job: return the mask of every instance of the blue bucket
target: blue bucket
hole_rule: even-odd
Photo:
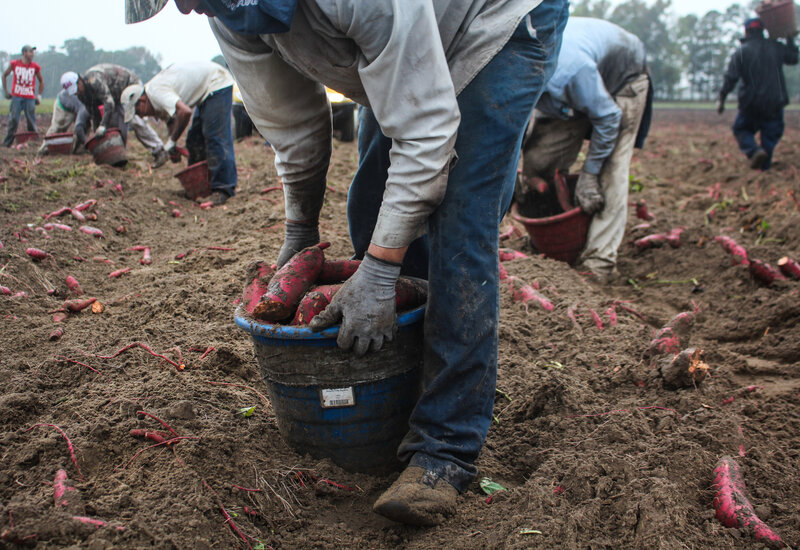
[[[236,324],[251,335],[259,368],[266,383],[282,437],[297,452],[319,458],[328,458],[344,469],[355,472],[384,473],[402,467],[396,456],[397,447],[408,430],[408,419],[420,393],[424,305],[398,316],[398,332],[394,340],[377,352],[370,352],[360,358],[337,347],[338,326],[314,333],[311,328],[264,323],[254,320],[240,305],[235,312]]]

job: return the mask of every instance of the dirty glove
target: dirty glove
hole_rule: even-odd
[[[101,138],[105,135],[106,131],[106,127],[102,125],[99,125],[95,132],[95,137]]]
[[[320,238],[318,226],[316,223],[308,225],[299,223],[285,222],[285,235],[284,242],[277,258],[277,266],[280,268],[294,256],[298,252],[310,246],[314,246],[320,242]]]
[[[581,172],[575,190],[575,197],[576,201],[584,212],[589,215],[602,211],[605,205],[605,201],[599,180],[598,175],[585,172]]]
[[[179,163],[181,160],[181,155],[179,149],[174,141],[170,137],[164,145],[164,149],[167,153],[171,162],[174,163]]]
[[[378,351],[384,343],[393,340],[397,327],[396,320],[395,287],[401,269],[401,265],[378,259],[367,253],[355,274],[342,286],[326,309],[312,320],[310,326],[314,331],[318,331],[342,321],[337,341],[339,347],[346,350],[352,348],[357,356],[362,356],[369,350]]]

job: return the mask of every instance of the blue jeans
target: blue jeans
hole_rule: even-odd
[[[31,99],[16,97],[12,97],[10,104],[10,113],[7,131],[3,144],[7,147],[12,146],[17,129],[20,117],[22,111],[24,111],[27,122],[28,131],[33,132],[37,131],[35,115],[35,99]]]
[[[777,117],[768,119],[739,111],[732,128],[735,137],[742,152],[749,158],[760,148],[764,150],[768,155],[767,161],[762,165],[762,170],[768,169],[771,165],[773,152],[784,132],[784,125],[783,110]],[[760,131],[761,147],[755,139],[755,134]]]
[[[478,471],[474,465],[487,434],[492,418],[496,384],[499,306],[498,248],[499,224],[512,199],[523,134],[533,109],[554,69],[568,12],[567,0],[546,0],[521,21],[508,43],[458,96],[461,121],[455,147],[460,159],[450,172],[445,198],[429,219],[427,240],[413,242],[403,266],[406,274],[423,274],[429,281],[429,294],[425,318],[422,393],[411,415],[408,433],[398,449],[398,457],[412,465],[423,467],[463,491]],[[356,257],[362,257],[369,243],[385,187],[391,141],[382,135],[370,109],[362,110],[359,143],[360,163],[348,196],[348,219]],[[531,36],[528,25],[537,31]]]
[[[186,144],[190,154],[189,164],[193,164],[204,160],[208,160],[208,166],[211,176],[211,187],[213,191],[221,191],[230,196],[234,196],[237,183],[237,176],[233,143],[233,137],[231,121],[232,101],[232,87],[228,87],[210,94],[195,110],[191,125],[187,133]]]

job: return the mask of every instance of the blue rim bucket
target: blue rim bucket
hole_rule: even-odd
[[[408,419],[421,391],[422,333],[425,305],[398,315],[398,332],[395,339],[376,352],[370,352],[360,358],[337,347],[338,325],[316,333],[309,328],[265,323],[252,319],[240,305],[235,312],[235,323],[250,334],[261,374],[266,383],[281,435],[296,452],[318,458],[329,458],[345,470],[369,473],[383,473],[398,469],[402,466],[396,455],[397,446],[408,431]]]

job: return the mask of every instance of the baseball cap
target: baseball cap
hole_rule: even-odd
[[[750,18],[745,21],[744,26],[746,30],[756,29],[763,30],[764,28],[763,22],[758,18]]]
[[[37,48],[35,46],[25,45],[22,48],[22,53],[24,53],[27,51],[35,51]]]
[[[69,95],[76,95],[78,87],[77,84],[79,78],[78,74],[72,71],[64,73],[61,77],[61,85],[64,90],[66,90]]]
[[[125,0],[125,20],[126,24],[138,23],[154,16],[163,9],[169,0]]]
[[[120,99],[124,112],[124,122],[129,123],[136,114],[135,110],[137,102],[144,92],[144,87],[140,84],[135,84],[129,86],[124,89],[120,97]]]

